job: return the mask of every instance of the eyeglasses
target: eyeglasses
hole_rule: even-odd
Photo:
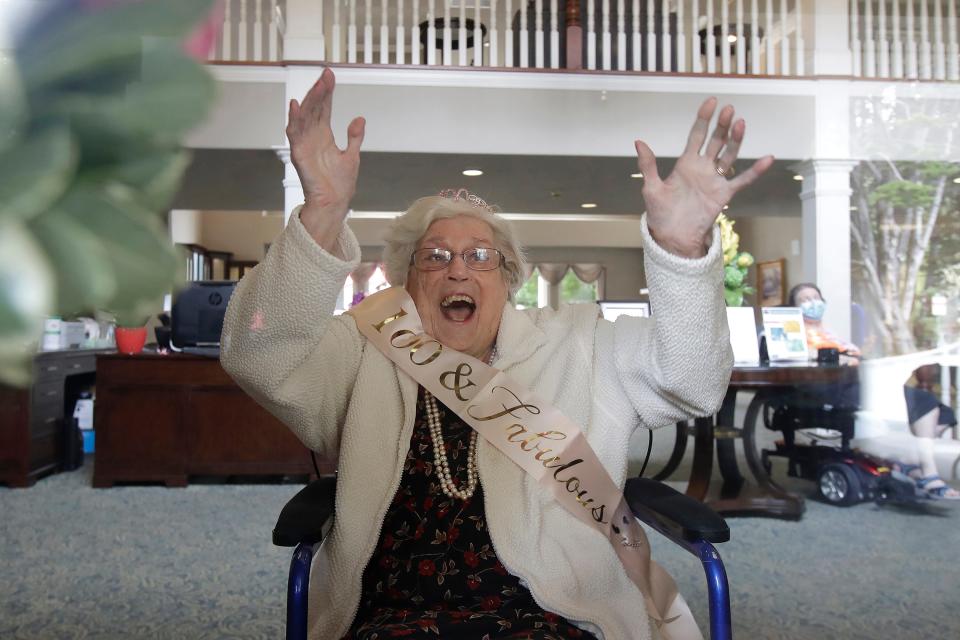
[[[466,250],[458,254],[450,250],[438,248],[425,248],[415,251],[411,257],[411,264],[421,271],[438,271],[448,267],[456,255],[460,256],[468,268],[479,271],[487,271],[496,269],[503,264],[503,254],[497,249],[481,247]]]

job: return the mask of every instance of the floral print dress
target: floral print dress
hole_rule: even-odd
[[[418,395],[415,425],[399,489],[387,511],[377,548],[364,571],[361,602],[352,626],[344,640],[383,640],[389,638],[427,638],[485,640],[506,638],[548,640],[592,637],[559,616],[543,610],[517,578],[509,574],[497,558],[485,522],[483,493],[480,484],[468,501],[448,497],[441,491],[434,464],[432,443],[422,386]],[[451,475],[458,487],[466,484],[467,458],[471,428],[437,400]]]

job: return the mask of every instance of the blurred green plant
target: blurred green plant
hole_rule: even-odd
[[[106,308],[119,317],[146,318],[161,298],[183,280],[181,258],[169,239],[163,219],[190,157],[180,144],[184,134],[204,118],[214,97],[214,80],[203,66],[184,52],[183,41],[210,12],[213,0],[180,0],[93,1],[63,0],[52,4],[18,35],[12,55],[0,55],[0,381],[16,385],[29,382],[30,360],[45,316],[68,316]]]
[[[750,253],[739,250],[739,236],[733,229],[735,222],[729,219],[725,214],[721,213],[716,221],[720,227],[724,266],[724,298],[727,306],[738,307],[743,305],[745,295],[754,293],[755,289],[747,284],[747,275],[749,267],[754,264],[754,258]]]

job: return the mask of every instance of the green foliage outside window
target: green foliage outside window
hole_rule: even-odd
[[[517,308],[538,308],[538,296],[539,274],[539,270],[535,270],[516,294],[515,301]]]
[[[564,277],[560,284],[560,303],[591,303],[597,301],[597,282],[589,283],[582,282],[571,269]]]

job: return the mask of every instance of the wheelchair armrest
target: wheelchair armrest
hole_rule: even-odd
[[[660,482],[647,478],[632,478],[627,481],[624,493],[628,504],[636,517],[669,537],[691,542],[702,540],[713,543],[727,542],[730,538],[729,527],[723,518],[706,505]]]
[[[313,544],[322,541],[324,524],[334,512],[336,475],[322,477],[308,484],[286,503],[280,514],[272,535],[273,543],[278,546],[293,547],[300,543]]]

